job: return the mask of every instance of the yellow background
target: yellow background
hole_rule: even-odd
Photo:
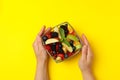
[[[50,26],[54,26],[62,22],[67,21],[74,27],[79,34],[80,36],[83,32],[87,36],[89,41],[91,44],[94,54],[94,58],[93,71],[97,79],[98,80],[119,80],[120,78],[119,74],[120,72],[120,38],[120,4],[119,0],[0,0],[0,80],[34,80],[34,78],[36,67],[36,61],[33,49],[32,48],[32,44],[34,40],[42,25]],[[78,61],[80,57],[80,54],[70,59],[69,59],[63,62],[64,63],[56,64],[50,57],[49,65],[49,69],[50,79],[53,80],[82,80],[81,72],[80,71],[78,67]]]

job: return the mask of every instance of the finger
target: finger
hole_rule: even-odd
[[[48,27],[44,33],[44,34],[48,33],[51,29],[51,27]]]
[[[86,60],[87,58],[87,46],[85,44],[82,48],[82,60]]]
[[[38,34],[40,36],[44,33],[45,29],[45,27],[44,25]]]
[[[38,48],[37,38],[36,38],[33,44],[33,48],[35,52],[36,50],[37,52]]]
[[[85,35],[83,33],[82,38],[83,42],[85,45],[89,45],[89,43]]]
[[[87,57],[88,61],[91,61],[93,57],[93,53],[89,45],[88,48],[88,53]]]

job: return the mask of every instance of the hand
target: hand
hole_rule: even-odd
[[[79,61],[79,66],[82,72],[83,78],[83,80],[95,80],[95,79],[92,72],[91,68],[93,56],[93,54],[88,41],[86,37],[84,36],[86,35],[82,35],[83,44],[82,51],[82,55]]]
[[[79,66],[82,72],[83,71],[90,70],[91,68],[92,61],[93,55],[93,54],[90,47],[89,43],[86,37],[84,36],[86,35],[82,35],[83,45],[82,52],[82,56],[80,60],[79,61]]]
[[[33,47],[37,60],[44,61],[42,60],[47,60],[48,58],[48,56],[42,44],[42,40],[41,39],[42,35],[51,30],[51,28],[47,28],[47,30],[45,30],[45,26],[43,26],[43,27],[39,33],[38,34],[35,41],[34,40]]]

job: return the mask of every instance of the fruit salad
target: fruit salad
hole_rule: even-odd
[[[51,31],[42,36],[43,44],[43,45],[48,53],[56,62],[60,62],[63,61],[68,58],[78,53],[79,53],[80,49],[81,51],[82,45],[80,39],[73,28],[72,27],[68,22],[64,22],[64,23],[58,25],[54,27],[53,27]]]

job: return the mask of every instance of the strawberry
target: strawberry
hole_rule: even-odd
[[[74,31],[68,34],[75,35],[75,31]]]
[[[71,56],[73,53],[72,52],[68,52],[68,56]]]
[[[49,38],[51,38],[51,32],[50,32],[45,35]]]
[[[64,59],[64,54],[62,53],[58,54],[57,56],[62,58],[63,61]]]
[[[46,45],[44,46],[46,50],[47,49],[49,51],[51,51],[51,49],[50,45]]]
[[[59,47],[57,43],[56,48],[57,51]]]
[[[54,54],[53,57],[53,59],[56,59],[57,55],[58,54]]]

